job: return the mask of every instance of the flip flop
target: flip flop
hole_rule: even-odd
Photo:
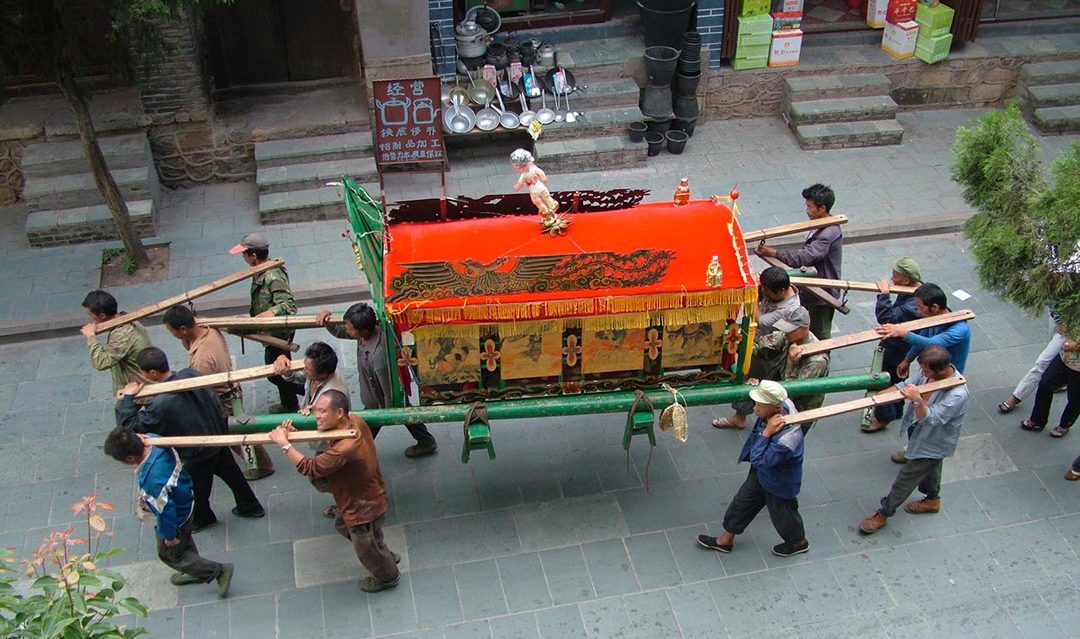
[[[728,418],[717,418],[712,421],[712,427],[719,429],[728,429],[741,430],[745,429],[745,425],[740,425],[732,421]]]
[[[1049,433],[1052,437],[1059,438],[1063,437],[1068,434],[1069,430],[1060,426],[1056,426]]]
[[[997,408],[1000,413],[1005,414],[1012,412],[1017,406],[1019,402],[1011,404],[1006,400],[998,404]]]
[[[1025,420],[1021,422],[1020,426],[1023,430],[1036,432],[1044,430],[1045,425],[1037,425],[1029,420]]]
[[[1070,468],[1063,477],[1069,481],[1075,481],[1080,480],[1080,473],[1075,471]]]

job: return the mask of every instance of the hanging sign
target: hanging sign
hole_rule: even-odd
[[[438,162],[445,163],[442,125],[441,88],[438,76],[421,78],[390,80],[377,80],[373,82],[374,110],[373,135],[376,161],[379,166]]]

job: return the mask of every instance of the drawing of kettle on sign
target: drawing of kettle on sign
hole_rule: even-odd
[[[438,114],[438,110],[434,105],[432,99],[428,97],[424,97],[413,101],[412,108],[413,124],[420,125],[430,124],[436,121]]]
[[[385,101],[375,100],[377,110],[379,110],[382,124],[391,126],[404,125],[408,123],[409,119],[409,107],[411,103],[410,98],[392,98]]]

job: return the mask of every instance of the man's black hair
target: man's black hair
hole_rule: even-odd
[[[194,327],[196,323],[194,315],[190,308],[184,305],[176,305],[167,310],[163,319],[163,323],[174,329],[189,328]]]
[[[342,409],[347,416],[351,408],[350,400],[346,394],[336,389],[329,389],[320,394],[320,399],[324,397],[327,398],[329,407],[332,410]]]
[[[269,253],[269,247],[265,248],[246,248],[244,252],[253,255],[256,259],[260,261],[268,259]]]
[[[334,374],[338,363],[338,358],[333,348],[324,342],[313,342],[305,351],[305,357],[311,359],[314,370],[321,377],[325,378]]]
[[[170,370],[166,354],[159,348],[151,346],[143,349],[136,355],[136,365],[143,371],[155,371],[160,373],[164,373]]]
[[[116,315],[118,311],[118,305],[116,300],[113,295],[103,290],[95,290],[88,293],[85,297],[81,305],[85,308],[96,314],[100,314],[109,317]]]
[[[820,184],[813,184],[802,191],[802,196],[805,200],[809,200],[819,207],[824,207],[827,212],[830,212],[835,202],[835,195],[833,191],[830,187]]]
[[[144,443],[134,431],[123,427],[117,427],[109,433],[104,443],[103,449],[105,454],[120,462],[127,462],[129,458],[134,457],[141,458],[145,449]]]
[[[950,352],[942,346],[935,344],[931,344],[923,349],[917,358],[918,362],[936,373],[941,372],[951,365],[952,360]]]
[[[936,305],[941,309],[947,309],[948,302],[947,297],[943,290],[935,284],[931,283],[923,283],[915,291],[914,296],[921,301],[928,307]]]
[[[770,266],[761,273],[761,285],[768,290],[775,293],[779,293],[787,290],[790,286],[790,279],[785,269],[777,266]]]
[[[353,305],[348,308],[344,315],[344,319],[356,329],[363,331],[373,331],[377,324],[377,319],[374,311],[370,306],[362,302]]]

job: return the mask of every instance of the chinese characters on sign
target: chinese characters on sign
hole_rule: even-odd
[[[374,81],[373,86],[375,112],[374,141],[378,165],[445,162],[441,120],[441,87],[438,77]]]

